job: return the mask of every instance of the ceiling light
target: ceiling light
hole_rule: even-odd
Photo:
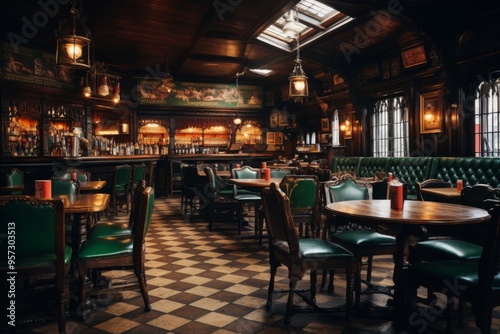
[[[236,73],[236,96],[237,100],[236,111],[236,116],[233,122],[235,125],[239,125],[242,123],[242,119],[239,116],[239,112],[238,114],[239,108],[239,104],[240,98],[238,80],[240,75],[243,75],[244,72],[240,72],[242,73]]]
[[[109,94],[109,87],[107,81],[107,76],[105,73],[104,76],[103,75],[102,80],[100,85],[98,88],[97,93],[101,96],[108,96]]]
[[[265,69],[249,69],[249,71],[250,71],[257,74],[264,76],[265,76],[269,75],[272,71],[273,70]]]
[[[298,24],[299,23],[295,21],[294,15],[292,10],[290,10],[288,14],[286,16],[286,21],[284,25],[282,30],[285,35],[291,38],[295,38],[299,33],[300,32],[300,28]]]
[[[164,75],[162,79],[162,83],[161,87],[169,93],[170,93],[175,86],[174,79],[170,72],[169,67],[169,57],[167,57],[166,66],[166,70]]]
[[[56,50],[56,65],[79,69],[86,69],[90,68],[90,32],[88,28],[85,24],[86,17],[80,17],[80,11],[76,7],[75,1],[72,1],[72,6],[70,10],[70,14],[59,22],[59,28],[56,32],[56,39],[57,43]]]
[[[289,97],[296,98],[308,97],[308,79],[303,70],[301,64],[300,54],[299,39],[299,34],[296,34],[297,48],[297,56],[295,60],[295,64],[292,72],[289,77]],[[298,12],[296,19],[298,22]]]

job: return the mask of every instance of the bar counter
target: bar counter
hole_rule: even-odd
[[[210,154],[161,155],[96,156],[76,157],[55,157],[51,156],[43,157],[4,157],[0,163],[0,186],[4,186],[6,181],[5,175],[11,171],[11,169],[16,168],[24,172],[25,186],[25,192],[28,196],[34,194],[34,181],[40,179],[48,179],[57,171],[61,171],[71,167],[90,171],[92,180],[105,180],[107,183],[106,188],[112,185],[113,177],[113,173],[116,166],[126,164],[132,165],[145,163],[147,169],[152,164],[155,166],[154,171],[155,189],[157,194],[167,194],[169,189],[171,161],[178,160],[188,163],[204,163],[227,162],[235,162],[258,167],[261,161],[266,161],[274,158],[274,152],[268,153],[242,153],[232,154],[228,153]],[[102,191],[110,191],[106,189]]]

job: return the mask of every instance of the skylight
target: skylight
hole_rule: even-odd
[[[249,69],[249,71],[250,71],[257,74],[264,76],[265,76],[269,75],[272,71],[273,70],[267,69]]]
[[[312,40],[324,34],[332,31],[353,19],[335,9],[315,0],[301,0],[295,7],[264,30],[257,38],[262,41],[275,47],[286,50],[290,52],[294,51],[296,36],[287,35],[283,30],[288,21],[293,21],[294,31],[298,32],[300,40],[300,44],[303,45]]]

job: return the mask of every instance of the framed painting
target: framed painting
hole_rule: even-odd
[[[329,135],[331,134],[327,133],[324,133],[320,135],[320,143],[323,144],[328,144],[329,142]]]
[[[330,130],[330,129],[329,122],[330,124],[329,118],[321,118],[321,132],[329,132]]]
[[[415,47],[414,47],[401,51],[401,55],[404,68],[408,68],[426,63],[427,61],[424,45],[419,45]]]
[[[354,116],[351,115],[347,116],[344,123],[345,127],[344,134],[344,139],[352,139],[352,129],[353,117]]]
[[[275,145],[283,145],[283,133],[281,132],[276,132],[275,131],[274,136]]]
[[[275,145],[275,133],[273,132],[267,132],[266,137],[266,144],[269,145]]]
[[[420,130],[421,134],[438,133],[442,131],[442,99],[441,92],[437,91],[435,92],[424,93],[420,95]]]
[[[274,98],[274,92],[270,91],[266,91],[268,92],[265,92],[265,106],[274,106],[275,103]]]

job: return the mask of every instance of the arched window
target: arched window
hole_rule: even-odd
[[[500,79],[492,80],[482,81],[477,87],[475,99],[475,121],[474,126],[475,142],[474,151],[476,156],[500,156],[500,96],[499,92],[500,84]]]
[[[372,144],[373,156],[378,157],[402,157],[409,156],[409,136],[408,109],[406,106],[406,99],[401,96],[394,97],[380,100],[375,103],[371,119],[372,123]]]

